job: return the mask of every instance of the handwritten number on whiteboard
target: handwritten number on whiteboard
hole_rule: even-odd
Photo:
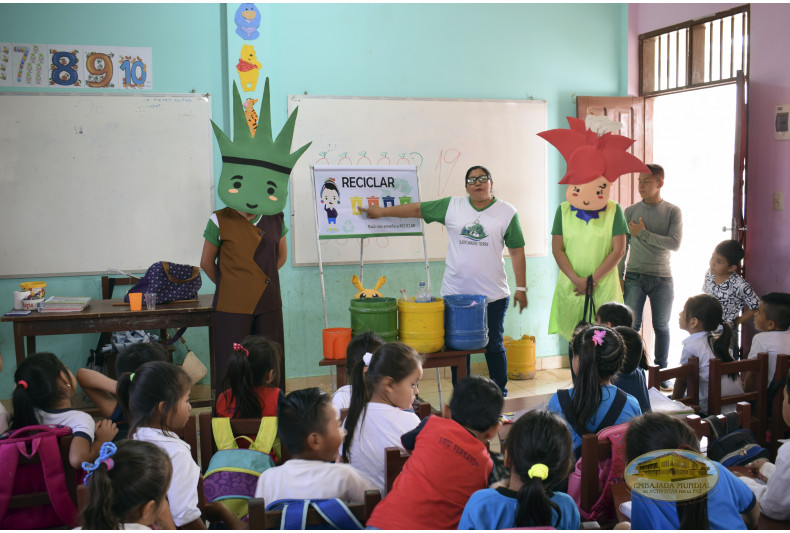
[[[437,170],[439,178],[438,186],[439,190],[437,191],[440,196],[444,193],[450,180],[450,178],[460,157],[460,151],[454,148],[448,148],[448,149],[440,151],[439,158],[435,170]]]

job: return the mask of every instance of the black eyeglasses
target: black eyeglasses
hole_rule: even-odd
[[[466,184],[468,185],[472,185],[479,182],[480,183],[485,183],[492,179],[491,178],[490,175],[482,175],[484,176],[474,177],[467,177],[466,180]]]

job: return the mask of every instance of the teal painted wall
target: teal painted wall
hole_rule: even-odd
[[[265,76],[271,77],[273,128],[277,131],[285,121],[287,94],[464,98],[534,98],[548,100],[548,127],[568,127],[564,117],[576,113],[572,95],[625,96],[627,75],[627,5],[614,4],[257,4],[262,13],[261,36],[253,42]],[[230,89],[243,40],[235,34],[234,15],[238,4],[140,4],[82,5],[0,4],[0,41],[152,46],[156,92],[212,92],[214,120],[227,127]],[[284,308],[288,377],[324,375],[317,365],[322,353],[321,338],[323,319],[318,268],[291,266],[290,261],[281,271]],[[512,336],[536,335],[538,357],[567,353],[566,343],[558,336],[545,334],[557,268],[550,254],[546,257],[526,259],[530,307],[521,315],[511,308],[506,317],[505,333]],[[325,275],[330,328],[349,325],[348,300],[355,291],[349,282],[358,266],[326,266]],[[395,296],[402,287],[413,293],[425,273],[422,263],[367,265],[367,279],[387,275],[386,294]],[[38,347],[56,352],[74,369],[80,366],[97,336],[41,337]],[[99,280],[88,277],[47,279],[50,293],[100,295]],[[0,376],[0,399],[9,396],[14,365],[11,325],[1,324],[0,351],[4,356],[5,370]],[[565,168],[561,157],[550,148],[548,171],[550,185],[560,180]],[[206,359],[206,335],[192,330],[186,334],[193,350]],[[564,187],[549,186],[549,222],[564,196]],[[11,294],[20,280],[0,280],[0,301],[10,308]],[[438,288],[444,271],[444,263],[432,262],[431,283]],[[204,293],[213,291],[212,283],[204,279]],[[530,228],[522,228],[529,239]]]

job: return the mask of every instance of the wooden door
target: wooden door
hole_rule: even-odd
[[[738,70],[736,85],[736,113],[733,179],[733,198],[732,239],[738,240],[745,249],[747,232],[745,213],[745,177],[747,146],[747,104],[746,100],[747,92],[747,84],[743,72]]]

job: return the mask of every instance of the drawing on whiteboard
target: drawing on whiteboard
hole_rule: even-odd
[[[334,178],[329,178],[325,180],[320,193],[320,203],[322,204],[327,216],[328,222],[327,232],[337,232],[337,222],[338,212],[336,208],[340,202],[338,189]]]
[[[351,165],[352,163],[351,159],[348,157],[348,153],[347,151],[340,154],[338,154],[340,158],[337,164],[340,165]]]
[[[361,151],[360,153],[359,151],[360,159],[357,161],[357,165],[372,165],[372,161],[366,156],[367,152],[365,151]]]
[[[331,150],[329,150],[322,152],[318,152],[321,157],[317,160],[315,164],[329,164],[329,160],[327,158],[327,153]]]
[[[449,149],[440,150],[439,158],[435,169],[438,173],[439,178],[437,183],[438,187],[437,192],[441,197],[444,194],[450,181],[450,178],[461,155],[460,151],[454,148],[447,148]]]
[[[424,159],[422,155],[418,152],[411,152],[409,155],[411,161],[417,168],[419,170],[421,169]]]
[[[387,152],[384,152],[380,153],[381,158],[378,160],[377,164],[380,165],[390,165],[391,163],[390,159],[387,154],[389,153]]]

